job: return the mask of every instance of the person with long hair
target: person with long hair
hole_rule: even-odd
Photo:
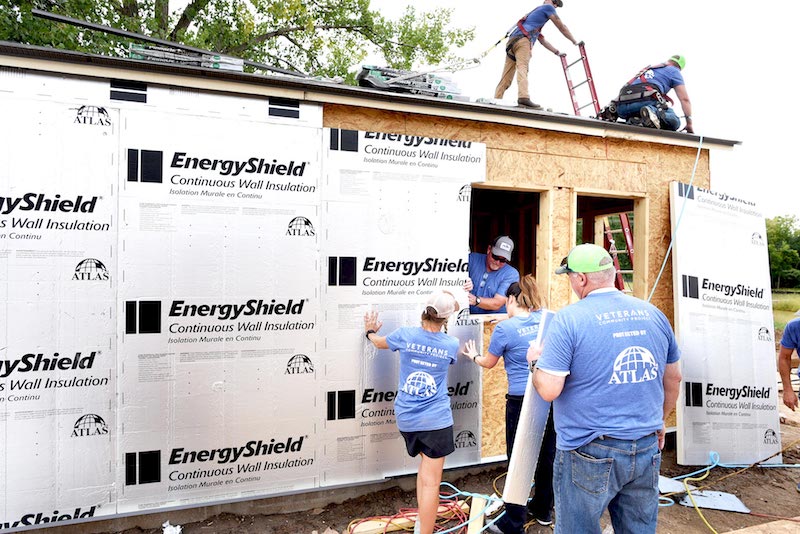
[[[400,360],[399,384],[394,406],[398,428],[405,441],[407,452],[412,457],[421,456],[416,486],[419,511],[414,532],[421,534],[433,534],[439,503],[439,487],[441,482],[445,457],[455,450],[453,431],[453,419],[447,387],[448,367],[457,361],[459,340],[445,332],[447,320],[459,308],[453,294],[441,290],[432,294],[427,300],[421,316],[421,325],[414,327],[400,327],[385,337],[378,334],[382,324],[376,311],[368,312],[363,319],[367,338],[377,349],[388,349],[399,352]]]
[[[493,369],[502,357],[508,380],[508,392],[506,396],[506,443],[507,455],[510,461],[520,416],[525,389],[530,376],[530,368],[526,356],[530,343],[536,339],[539,329],[544,303],[534,276],[529,274],[509,286],[506,294],[508,319],[497,324],[491,337],[487,353],[483,355],[478,354],[474,340],[467,341],[463,353],[475,363],[487,369]],[[553,522],[551,512],[554,499],[552,485],[553,463],[556,446],[556,439],[551,410],[547,422],[535,475],[534,497],[527,506],[527,515],[524,507],[506,502],[506,513],[496,524],[490,525],[489,531],[510,534],[522,533],[526,517],[529,513],[539,524],[547,525]]]

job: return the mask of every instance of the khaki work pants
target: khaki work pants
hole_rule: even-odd
[[[500,99],[511,84],[515,70],[518,89],[518,99],[530,98],[528,84],[528,77],[529,65],[531,57],[531,41],[524,37],[519,39],[512,45],[511,52],[516,58],[516,62],[506,55],[506,58],[501,79],[497,86],[495,93],[495,98]]]

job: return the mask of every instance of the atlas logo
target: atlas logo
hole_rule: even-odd
[[[71,437],[88,437],[108,434],[108,428],[106,423],[100,415],[92,414],[86,414],[78,419],[73,426]]]
[[[472,189],[470,184],[466,184],[460,188],[457,198],[457,202],[465,202],[469,203],[471,201],[471,197]]]
[[[315,371],[312,360],[306,354],[296,354],[291,357],[287,364],[285,374],[290,374],[294,375],[301,374],[313,374]]]
[[[433,396],[437,393],[437,387],[433,376],[423,371],[415,371],[408,376],[401,389],[405,393],[415,396],[425,398],[429,398]]]
[[[758,331],[758,340],[763,341],[769,341],[769,342],[773,341],[773,339],[770,330],[766,327],[761,327]]]
[[[74,271],[73,280],[80,281],[105,281],[109,279],[109,274],[105,265],[99,260],[92,258],[87,258],[78,263]]]
[[[95,510],[101,506],[92,506],[92,507],[84,511],[81,507],[75,508],[73,512],[65,513],[55,510],[46,516],[44,513],[30,513],[22,515],[20,519],[12,522],[0,522],[1,529],[9,529],[14,527],[35,525],[95,517]]]
[[[767,429],[764,434],[763,440],[764,444],[769,445],[780,445],[780,439],[777,433],[772,429]]]
[[[291,236],[297,236],[302,237],[315,236],[315,230],[310,220],[306,217],[298,216],[293,219],[289,224],[287,230],[286,235]]]
[[[473,432],[465,430],[458,433],[455,439],[455,447],[458,449],[475,447],[477,444],[477,439]]]
[[[76,108],[76,115],[73,123],[78,124],[94,126],[111,126],[111,121],[107,110],[103,107],[86,105]]]
[[[655,380],[658,376],[658,365],[652,353],[644,347],[638,346],[632,346],[622,351],[617,357],[613,366],[613,371],[610,379],[608,383],[617,385],[622,384],[632,384]]]
[[[760,246],[764,246],[765,244],[764,240],[763,238],[759,232],[754,232],[751,237],[751,242],[753,245]]]
[[[161,450],[146,451],[126,453],[124,461],[125,467],[125,486],[143,484],[156,483],[161,481]]]
[[[481,320],[476,316],[471,315],[468,308],[464,308],[458,312],[455,322],[455,326],[474,326],[480,324]]]

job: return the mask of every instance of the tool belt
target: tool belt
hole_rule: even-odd
[[[647,84],[641,83],[640,84],[626,85],[620,90],[617,102],[622,103],[627,103],[652,99],[663,101],[663,97],[659,91],[651,85]]]
[[[508,39],[505,50],[507,57],[512,60],[516,62],[516,58],[513,52],[513,47],[518,41],[522,39],[526,39],[526,36],[517,36]]]

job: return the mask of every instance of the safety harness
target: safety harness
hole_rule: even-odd
[[[666,107],[673,104],[673,100],[668,96],[662,93],[655,84],[651,84],[645,77],[645,73],[652,69],[656,69],[668,66],[668,63],[662,63],[657,65],[647,66],[638,73],[621,88],[617,101],[619,103],[628,103],[643,100],[656,99],[661,106]],[[638,79],[641,83],[634,84]]]
[[[522,17],[516,24],[516,28],[520,30],[523,35],[512,38],[509,39],[506,45],[506,54],[512,61],[516,61],[516,57],[513,53],[513,47],[516,43],[518,41],[524,37],[529,41],[532,42],[532,37],[530,33],[525,28],[523,24],[526,19],[533,11],[531,11]],[[540,34],[541,27],[540,29],[536,34]],[[508,32],[510,33],[514,30],[513,29]]]

